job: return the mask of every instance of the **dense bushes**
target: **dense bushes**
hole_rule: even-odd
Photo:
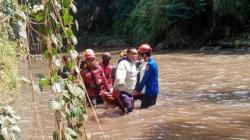
[[[16,7],[17,3],[16,1],[5,0],[3,1],[0,0],[0,103],[4,104],[9,103],[11,102],[13,98],[12,97],[18,93],[19,88],[20,84],[17,65],[18,65],[17,55],[20,55],[22,51],[21,50],[16,43],[18,38],[23,35],[22,32],[18,32],[21,30],[19,24],[21,22],[17,22],[15,16],[16,18],[17,13],[21,15],[21,11],[15,12],[19,9]]]
[[[105,34],[114,37],[119,37],[127,41],[128,43],[135,44],[143,42],[149,42],[155,44],[162,42],[167,42],[168,45],[174,47],[187,47],[182,44],[189,42],[189,46],[198,46],[206,42],[211,39],[215,39],[224,38],[243,31],[246,31],[249,23],[250,11],[250,0],[117,0],[101,1],[95,0],[91,1],[85,0],[78,4],[80,12],[83,8],[85,12],[78,13],[78,20],[80,17],[80,24],[82,28],[81,35],[93,35],[94,32],[96,36]]]
[[[0,26],[0,103],[9,103],[11,98],[12,97],[17,93],[19,86],[18,77],[17,72],[18,74],[17,67],[17,58],[15,57],[17,54],[16,47],[17,49],[17,44],[9,39],[8,30],[5,25],[9,25],[5,23],[2,23],[2,26]]]

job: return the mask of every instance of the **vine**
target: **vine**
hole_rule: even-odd
[[[88,119],[87,113],[86,100],[89,99],[85,94],[85,87],[80,76],[79,75],[80,71],[76,61],[78,54],[75,49],[75,46],[78,42],[73,30],[78,30],[78,22],[73,19],[72,13],[76,13],[77,9],[75,5],[73,0],[46,0],[41,3],[43,4],[33,6],[33,11],[30,15],[33,23],[39,24],[39,29],[36,31],[41,41],[40,43],[47,47],[44,53],[44,57],[48,58],[49,62],[50,74],[47,78],[43,78],[39,80],[39,85],[36,85],[36,92],[38,93],[42,91],[42,87],[46,86],[50,86],[53,94],[54,95],[53,99],[49,101],[49,108],[55,112],[56,127],[56,131],[53,132],[53,138],[56,140],[70,140],[80,138],[84,133],[87,140],[89,137],[84,126],[84,122]],[[62,49],[67,49],[69,59],[66,63],[62,61],[62,57],[60,54]],[[65,68],[68,68],[67,78],[63,79],[60,75],[60,71]],[[101,130],[103,132],[96,114],[95,115]]]
[[[42,130],[39,122],[39,118],[36,101],[36,94],[41,95],[44,87],[49,86],[53,94],[53,99],[50,100],[48,104],[49,108],[55,112],[56,129],[53,133],[53,138],[56,140],[71,140],[80,138],[84,133],[87,140],[91,136],[87,134],[84,124],[88,117],[87,112],[86,101],[91,99],[85,94],[85,87],[79,73],[80,73],[78,65],[76,61],[78,54],[75,49],[75,46],[78,42],[76,37],[73,31],[78,30],[78,22],[74,20],[72,14],[77,12],[77,9],[74,3],[74,0],[44,0],[40,3],[38,2],[28,1],[19,3],[20,8],[15,13],[21,20],[12,21],[16,28],[17,26],[16,39],[20,47],[23,47],[24,55],[28,60],[29,72],[29,80],[23,77],[21,79],[31,85],[32,91],[32,110],[34,111],[35,127],[39,128],[43,137],[43,130]],[[34,83],[31,68],[31,60],[30,49],[34,43],[34,38],[38,38],[36,43],[45,47],[44,56],[49,61],[50,75],[44,78],[40,78],[38,83]],[[0,110],[0,126],[1,130],[0,137],[2,139],[18,139],[21,131],[15,122],[20,119],[19,117],[9,105],[1,105]],[[61,52],[62,49],[66,49],[69,57],[69,61],[65,63],[62,60]],[[68,70],[67,78],[63,79],[60,75],[59,71],[65,68],[66,66]],[[95,117],[104,137],[104,134],[92,104],[91,104]],[[13,15],[8,15],[1,19],[0,22],[4,22],[10,19]],[[12,1],[5,1],[7,6],[13,4]]]

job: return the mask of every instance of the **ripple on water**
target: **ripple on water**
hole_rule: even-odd
[[[225,139],[228,140],[248,140],[244,138],[231,137]]]
[[[233,94],[240,97],[244,97],[248,96],[249,91],[234,91]]]

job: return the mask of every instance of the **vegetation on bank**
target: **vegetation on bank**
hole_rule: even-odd
[[[18,54],[17,35],[15,35],[15,30],[14,26],[17,27],[17,23],[13,17],[15,16],[15,10],[17,10],[15,7],[15,2],[11,3],[10,1],[6,0],[0,0],[0,139],[3,140],[7,139],[10,140],[15,140],[20,138],[21,129],[19,128],[17,123],[20,118],[11,106],[8,105],[15,101],[14,100],[15,95],[17,95],[20,86],[20,82],[18,73],[18,66],[17,68],[18,63],[17,56]]]
[[[74,17],[79,21],[79,31],[77,35],[80,42],[78,46],[83,47],[90,45],[89,42],[93,42],[94,46],[107,46],[113,40],[121,40],[119,42],[123,42],[130,45],[136,45],[143,42],[149,42],[155,46],[157,45],[169,48],[194,48],[217,40],[229,38],[239,34],[249,32],[250,28],[250,0],[107,0],[103,1],[99,0],[77,0],[78,13]],[[109,38],[104,41],[100,38]]]
[[[18,74],[17,63],[18,63],[17,58],[17,44],[15,41],[15,37],[13,29],[11,26],[11,22],[10,18],[11,14],[7,7],[6,6],[7,2],[1,1],[0,2],[0,8],[1,10],[0,15],[1,19],[0,24],[0,103],[8,103],[12,101],[12,97],[18,93],[18,89],[20,86],[18,78]]]

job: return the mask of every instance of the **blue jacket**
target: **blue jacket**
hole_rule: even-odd
[[[141,92],[144,86],[146,86],[146,88],[145,95],[150,96],[157,96],[159,92],[158,77],[158,66],[155,61],[154,59],[150,58],[147,63],[146,69],[142,80],[136,87],[136,90],[140,92]]]

